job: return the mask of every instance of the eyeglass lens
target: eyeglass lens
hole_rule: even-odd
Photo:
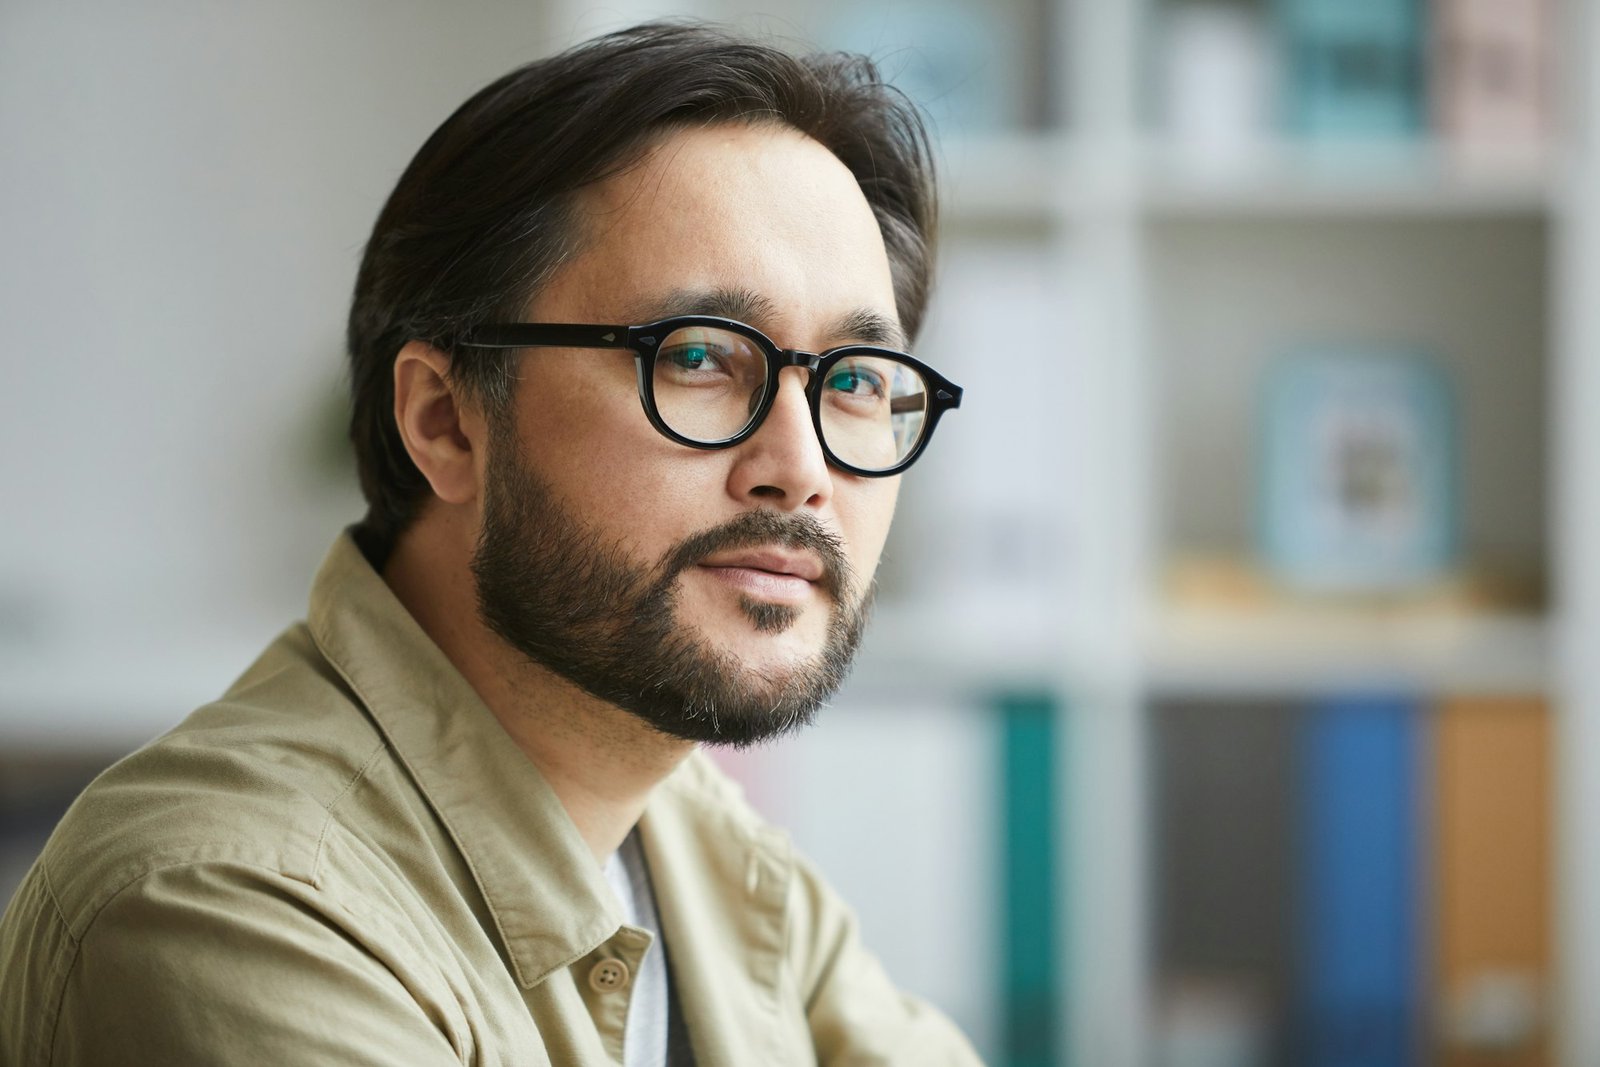
[[[767,356],[754,341],[736,332],[694,325],[673,330],[658,349],[652,382],[657,410],[667,426],[684,437],[709,443],[729,439],[745,429],[764,404],[769,387]],[[820,384],[820,423],[825,444],[842,462],[866,470],[885,470],[895,466],[914,450],[923,433],[928,407],[928,387],[917,370],[890,357],[848,356],[831,365]]]

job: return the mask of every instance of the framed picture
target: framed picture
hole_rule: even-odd
[[[1452,389],[1446,373],[1427,356],[1414,351],[1350,348],[1313,348],[1289,354],[1270,370],[1262,396],[1260,521],[1264,555],[1279,581],[1298,590],[1329,592],[1388,592],[1419,586],[1442,578],[1455,563],[1457,547],[1457,456]]]

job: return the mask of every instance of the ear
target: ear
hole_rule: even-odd
[[[441,500],[452,505],[471,501],[478,493],[479,466],[485,426],[474,406],[463,404],[448,379],[450,357],[431,345],[413,339],[398,352],[394,365],[394,414],[399,433],[408,454]]]

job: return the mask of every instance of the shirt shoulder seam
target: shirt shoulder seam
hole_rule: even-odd
[[[309,874],[309,884],[320,889],[322,877],[322,866],[328,835],[335,823],[337,810],[343,801],[367,775],[369,771],[386,749],[386,742],[380,739],[374,749],[344,785],[340,791],[327,805],[325,818],[318,837]]]
[[[75,935],[62,907],[51,879],[48,865],[40,863],[38,870],[54,915],[71,947],[71,958],[59,972],[58,985],[49,1023],[49,1033],[44,1035],[45,1043],[43,1049],[47,1065],[54,1062],[57,1036],[63,1012],[62,1009],[68,984],[67,980],[79,959],[81,942],[79,937]]]
[[[56,919],[61,925],[68,939],[76,946],[80,939],[75,935],[63,909],[52,881],[48,864],[40,862],[38,869],[54,914]]]

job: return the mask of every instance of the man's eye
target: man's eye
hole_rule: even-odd
[[[835,369],[829,376],[826,383],[828,388],[833,391],[858,396],[883,396],[883,380],[879,375],[865,368],[859,367],[844,367]]]
[[[700,370],[710,363],[714,368],[718,361],[716,353],[704,344],[681,344],[666,350],[662,353],[669,362],[682,369],[689,370]]]

